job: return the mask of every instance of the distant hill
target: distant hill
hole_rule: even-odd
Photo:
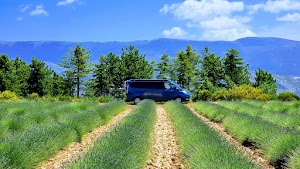
[[[90,50],[92,55],[91,59],[94,63],[98,61],[100,54],[105,55],[112,52],[118,55],[122,54],[122,49],[132,44],[139,49],[140,53],[145,54],[147,59],[159,61],[160,56],[164,53],[168,54],[172,59],[179,50],[184,50],[188,44],[192,45],[196,52],[200,52],[207,44],[211,51],[222,57],[224,57],[227,50],[233,48],[239,51],[245,62],[250,64],[250,70],[255,70],[259,67],[272,73],[277,75],[278,80],[286,79],[284,83],[280,83],[280,86],[285,85],[281,88],[285,88],[287,83],[290,88],[288,79],[293,79],[293,77],[300,77],[300,41],[296,41],[277,38],[245,38],[234,41],[197,41],[187,40],[165,39],[159,39],[148,41],[116,42],[80,42],[81,46]],[[24,60],[29,63],[32,57],[33,56],[47,63],[49,66],[58,71],[61,69],[56,65],[68,51],[68,48],[75,48],[78,42],[46,41],[30,41],[26,42],[0,42],[0,53],[6,53],[12,58],[19,56]],[[294,90],[296,92],[297,84],[300,88],[300,84],[293,82]],[[288,76],[291,78],[279,78],[280,77],[285,77]],[[296,80],[297,83],[300,80]]]

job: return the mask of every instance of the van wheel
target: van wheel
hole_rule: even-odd
[[[179,103],[183,102],[181,101],[183,100],[179,97],[178,96],[175,100]]]
[[[140,101],[141,103],[141,99],[138,97],[137,96],[134,100],[134,104],[137,105]]]

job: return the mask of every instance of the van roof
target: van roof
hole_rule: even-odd
[[[166,79],[131,79],[127,81],[137,81],[142,82],[140,81],[149,82],[154,82],[152,81],[157,82],[166,81],[170,81]]]

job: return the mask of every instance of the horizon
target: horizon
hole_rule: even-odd
[[[122,41],[118,41],[114,40],[110,41],[72,41],[54,40],[30,40],[14,41],[10,41],[0,40],[0,43],[7,43],[24,42],[57,42],[74,43],[122,43],[139,42],[148,42],[158,40],[168,40],[185,41],[189,41],[206,42],[233,42],[238,41],[244,39],[252,39],[250,38],[257,39],[278,39],[292,41],[300,42],[300,40],[295,40],[278,37],[244,37],[234,40],[212,40],[214,41],[206,40],[199,40],[183,39],[165,38],[159,38],[147,40],[140,40]]]
[[[163,38],[202,41],[233,41],[247,37],[271,37],[291,40],[300,41],[300,35],[298,31],[300,27],[300,2],[296,0],[200,0],[177,0],[149,1],[143,2],[135,0],[130,2],[117,0],[107,1],[67,0],[41,1],[43,0],[15,0],[7,1],[3,0],[0,7],[3,27],[0,33],[0,40],[9,42],[14,41],[54,41],[77,42],[129,42],[134,41],[153,40]]]

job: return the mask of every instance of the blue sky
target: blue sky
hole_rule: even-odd
[[[30,41],[43,40],[74,41],[78,42],[87,41],[97,41],[101,42],[116,41],[150,40],[160,38],[190,39],[195,40],[234,40],[245,37],[277,37],[295,40],[300,40],[300,0],[209,0],[0,0],[0,19],[1,23],[0,34],[0,40],[5,41]]]

